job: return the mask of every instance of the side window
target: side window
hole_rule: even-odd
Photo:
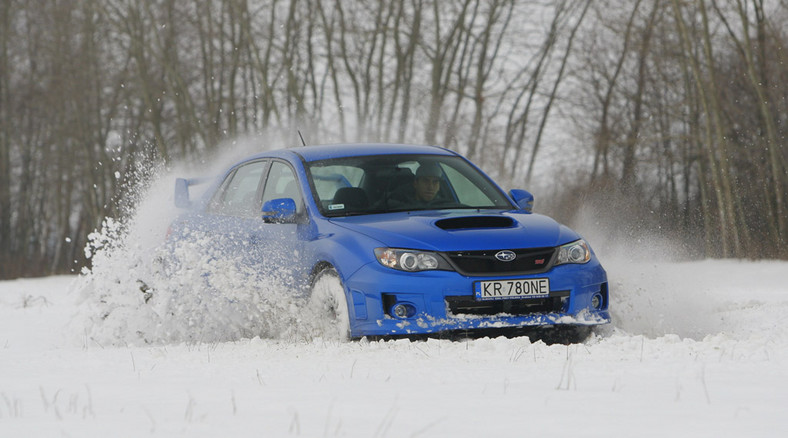
[[[298,183],[293,169],[288,165],[282,162],[274,161],[271,166],[266,183],[262,199],[263,204],[268,201],[279,198],[290,198],[294,200],[296,204],[299,214],[303,209],[303,205],[302,198]]]
[[[265,161],[258,161],[239,167],[228,179],[223,185],[224,189],[218,198],[213,201],[211,209],[219,213],[228,215],[248,217],[252,217],[259,214],[261,205],[259,197],[259,191],[260,184],[267,162]]]

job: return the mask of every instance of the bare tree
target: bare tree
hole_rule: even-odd
[[[553,182],[536,180],[536,169],[554,152],[552,122],[575,136],[578,155],[564,160],[578,178],[552,185],[569,210],[604,187],[627,198],[603,200],[627,208],[635,226],[655,226],[694,241],[709,255],[788,257],[788,148],[782,140],[788,133],[788,106],[787,3],[758,0],[671,2],[474,0],[370,2],[311,0],[247,0],[28,2],[9,0],[0,3],[0,277],[70,271],[86,263],[82,252],[87,236],[107,215],[122,215],[134,198],[134,188],[157,164],[200,159],[226,140],[242,134],[280,136],[279,147],[296,144],[295,129],[307,130],[312,139],[440,143],[472,157],[505,182],[522,181],[541,187]]]
[[[0,4],[0,248],[8,248],[0,251],[0,278],[6,278],[12,275],[9,261],[12,245],[12,219],[11,210],[12,206],[11,189],[11,144],[12,140],[10,132],[13,124],[11,117],[11,112],[9,108],[11,104],[11,78],[13,70],[9,45],[14,38],[12,23],[14,22],[12,15],[16,9],[12,7],[12,1],[7,1]]]

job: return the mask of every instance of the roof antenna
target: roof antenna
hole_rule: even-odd
[[[303,146],[306,146],[306,144],[300,130],[297,130],[298,133],[301,140]]]

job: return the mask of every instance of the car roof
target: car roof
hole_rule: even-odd
[[[402,144],[368,143],[359,143],[357,144],[332,144],[308,146],[268,151],[246,159],[252,159],[266,157],[279,157],[284,158],[292,154],[296,154],[304,160],[308,162],[326,159],[357,156],[372,155],[411,154],[456,155],[456,153],[447,149],[437,146]]]

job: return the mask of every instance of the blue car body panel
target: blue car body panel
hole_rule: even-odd
[[[434,224],[437,220],[455,216],[468,216],[468,212],[456,211],[427,211],[412,213],[394,213],[369,217],[357,216],[331,220],[337,225],[379,239],[388,246],[397,247],[426,249],[438,251],[455,251],[475,249],[515,248],[555,246],[581,238],[576,233],[546,216],[509,211],[491,213],[485,211],[484,216],[500,215],[513,218],[513,226],[504,228],[443,230]]]
[[[474,274],[459,269],[448,253],[468,252],[547,248],[553,249],[582,239],[576,232],[548,217],[519,209],[513,200],[490,181],[507,201],[506,208],[442,208],[329,217],[322,213],[308,167],[309,163],[338,158],[395,155],[458,157],[456,153],[442,148],[426,145],[331,145],[296,148],[262,153],[243,160],[218,177],[200,200],[187,203],[188,184],[178,183],[176,196],[182,206],[191,206],[173,225],[178,238],[196,230],[237,240],[233,251],[248,252],[243,259],[255,264],[255,257],[266,259],[258,265],[279,269],[287,267],[299,289],[308,292],[312,276],[329,265],[337,271],[344,286],[350,317],[351,336],[424,334],[452,330],[559,325],[595,325],[610,322],[609,299],[606,273],[590,249],[590,260],[582,263],[557,264],[553,253],[542,261],[546,269],[530,273],[487,272]],[[209,206],[225,180],[242,165],[261,160],[280,160],[292,167],[301,190],[302,211],[293,223],[264,223],[260,217],[233,217],[211,212]],[[550,296],[541,298],[519,298],[480,302],[474,293],[481,281],[549,279]],[[410,272],[394,269],[379,263],[374,252],[376,248],[398,248],[434,252],[451,264],[453,269]],[[495,220],[496,226],[442,226],[452,220]],[[393,316],[390,307],[398,303],[406,303],[416,311],[403,318]],[[351,183],[345,177],[332,175],[321,179],[343,187]],[[478,166],[467,163],[479,173]]]

